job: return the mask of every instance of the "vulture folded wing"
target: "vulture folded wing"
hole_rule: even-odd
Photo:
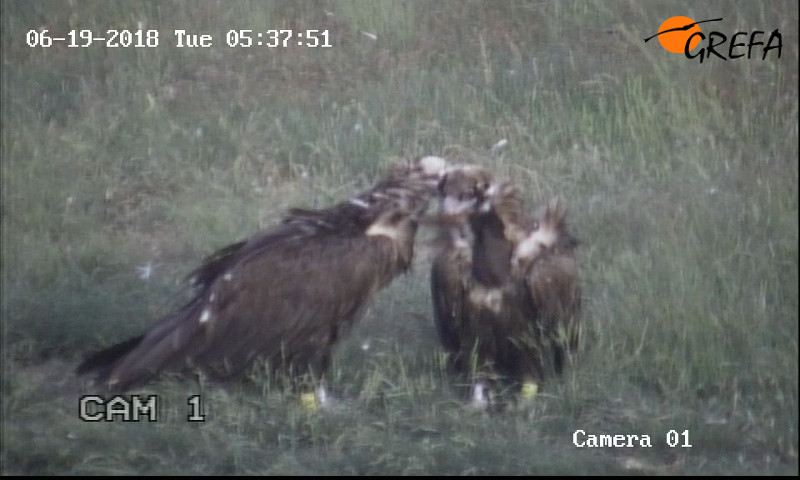
[[[224,272],[230,268],[233,263],[237,260],[237,255],[245,245],[247,241],[241,241],[222,248],[215,252],[211,255],[204,259],[200,267],[191,272],[187,277],[191,285],[205,287],[209,285]]]
[[[256,357],[290,363],[298,370],[323,368],[333,344],[353,323],[376,291],[388,283],[398,271],[392,249],[384,239],[361,236],[344,237],[321,235],[299,241],[283,241],[272,244],[270,248],[255,250],[216,278],[203,293],[178,312],[163,319],[150,330],[133,350],[111,372],[108,383],[124,388],[144,382],[165,368],[175,369],[187,365],[199,366],[215,379],[240,375]]]
[[[527,277],[527,282],[533,304],[537,314],[536,319],[543,336],[543,342],[552,350],[555,371],[560,374],[565,364],[567,352],[577,352],[579,337],[579,321],[581,301],[581,295],[578,280],[576,259],[570,254],[557,253],[544,256],[534,263]]]
[[[462,281],[463,277],[456,259],[447,252],[443,252],[434,261],[431,272],[431,289],[434,311],[434,321],[440,341],[445,349],[452,353],[458,352],[461,347],[460,336],[463,328],[465,301],[465,289]]]

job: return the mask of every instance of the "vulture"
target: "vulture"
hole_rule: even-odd
[[[224,247],[204,260],[189,276],[193,295],[185,305],[165,315],[142,334],[88,356],[76,371],[80,374],[94,373],[98,382],[111,390],[124,391],[140,387],[161,373],[200,369],[211,379],[224,380],[243,376],[257,359],[296,380],[312,378],[319,386],[311,395],[313,407],[325,402],[324,377],[335,344],[345,336],[378,292],[411,266],[417,225],[435,191],[445,163],[440,157],[424,157],[416,162],[395,168],[387,177],[368,190],[348,200],[324,209],[290,209],[279,224],[268,228],[249,239]],[[303,403],[309,402],[308,391],[303,394]]]
[[[533,399],[548,372],[561,373],[569,354],[577,349],[580,300],[575,253],[578,241],[568,230],[565,211],[556,200],[539,207],[530,214],[526,213],[517,190],[509,184],[494,184],[488,171],[480,167],[453,167],[440,180],[439,250],[432,264],[431,285],[435,323],[442,346],[449,353],[453,367],[458,373],[472,375],[472,404],[483,409],[494,402],[494,386],[510,386],[526,400]]]

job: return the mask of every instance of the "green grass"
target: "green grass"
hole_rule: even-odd
[[[798,474],[798,439],[798,11],[793,2],[407,2],[79,2],[2,1],[2,471],[25,474],[619,474]],[[430,153],[483,164],[522,187],[531,205],[557,195],[568,203],[572,223],[583,242],[580,255],[586,326],[581,356],[562,378],[548,384],[533,406],[491,415],[470,412],[457,380],[447,374],[433,329],[427,283],[429,259],[420,240],[415,270],[383,291],[362,322],[337,349],[330,385],[340,404],[331,412],[310,415],[269,379],[258,377],[229,389],[165,380],[147,388],[162,397],[163,420],[155,424],[85,423],[77,418],[78,397],[92,390],[71,374],[84,353],[143,331],[179,297],[179,281],[206,254],[276,221],[286,207],[328,205],[375,181],[394,160]],[[724,32],[780,29],[784,38],[781,58],[694,62],[642,41],[670,15],[726,19],[712,27]],[[28,48],[25,32],[45,26],[56,36],[74,28],[135,28],[138,21],[161,31],[159,48]],[[329,29],[334,48],[230,49],[223,43],[228,29]],[[575,448],[571,436],[576,429],[599,434],[650,434],[654,448]],[[214,35],[212,49],[176,49],[171,31],[180,27]],[[186,423],[186,397],[201,392],[209,417],[203,425]],[[664,436],[689,429],[692,448],[668,448]],[[140,279],[136,269],[150,263],[156,268],[150,280]],[[498,152],[489,150],[502,138],[509,144]]]

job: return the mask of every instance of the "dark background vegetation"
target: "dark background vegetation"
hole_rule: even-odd
[[[798,10],[795,2],[473,1],[12,1],[2,5],[2,473],[47,474],[541,474],[666,473],[689,474],[798,474]],[[415,271],[384,290],[352,336],[338,348],[331,384],[340,405],[332,411],[313,415],[262,376],[228,389],[167,380],[148,387],[165,404],[159,424],[83,423],[77,416],[79,395],[93,391],[71,373],[83,354],[142,331],[173,303],[180,279],[206,254],[276,221],[285,207],[328,205],[375,181],[393,161],[425,154],[482,163],[522,187],[530,206],[556,195],[567,201],[573,225],[584,242],[580,252],[586,328],[581,357],[563,378],[549,383],[531,406],[494,415],[467,410],[460,388],[447,373],[433,330],[427,284],[429,257],[422,234]],[[698,63],[642,40],[671,15],[725,19],[702,28],[726,32],[781,29],[782,56]],[[135,29],[139,26],[161,32],[158,48],[28,48],[25,32],[46,28],[54,37],[74,29]],[[229,29],[329,29],[333,48],[228,48],[223,41]],[[594,434],[650,434],[654,448],[577,449],[571,435],[578,428]],[[175,49],[175,28],[213,34],[213,48]],[[186,423],[188,395],[202,393],[209,417],[203,425]],[[692,448],[668,448],[664,437],[669,430],[689,431]]]

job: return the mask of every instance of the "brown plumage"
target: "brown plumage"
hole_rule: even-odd
[[[534,387],[544,380],[547,370],[562,371],[568,352],[577,347],[577,333],[580,299],[574,250],[578,243],[568,230],[563,209],[555,202],[537,209],[533,215],[526,215],[516,190],[508,185],[492,185],[486,189],[485,170],[473,170],[460,176],[473,177],[472,183],[457,177],[457,184],[441,186],[443,216],[442,227],[443,245],[433,264],[431,278],[435,322],[442,344],[450,352],[456,371],[463,373],[475,372],[477,378],[473,393],[473,401],[484,406],[487,402],[485,381],[498,376],[525,389],[526,383]],[[473,207],[453,218],[448,216],[446,204],[454,205],[453,196],[474,197]],[[449,174],[441,181],[445,184],[453,180]]]
[[[394,171],[371,189],[349,200],[325,209],[311,210],[291,209],[281,223],[265,230],[248,240],[225,247],[209,257],[190,276],[197,292],[186,305],[162,318],[142,335],[89,356],[78,369],[78,373],[97,372],[98,380],[111,389],[122,391],[140,386],[164,371],[180,371],[190,367],[199,368],[214,380],[240,377],[256,359],[267,360],[270,366],[297,377],[308,373],[319,379],[326,371],[334,345],[348,332],[375,295],[411,265],[418,218],[424,213],[442,164],[421,162]]]
[[[580,242],[569,231],[566,221],[566,212],[556,200],[547,205],[539,207],[533,215],[536,228],[551,228],[556,236],[552,241],[545,240],[540,246],[541,250],[536,251],[527,258],[522,258],[520,268],[537,312],[539,327],[542,334],[541,341],[543,354],[545,358],[552,352],[552,366],[556,374],[561,374],[569,355],[577,352],[580,330],[579,319],[581,303],[581,296],[575,251]]]

